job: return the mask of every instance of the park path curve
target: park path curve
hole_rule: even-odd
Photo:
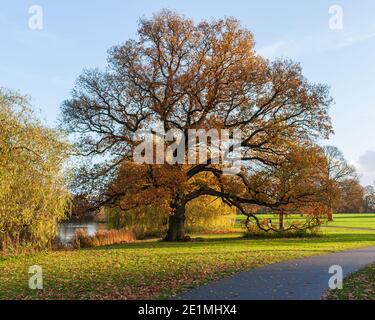
[[[207,284],[176,296],[172,299],[183,300],[274,300],[319,300],[328,288],[328,284],[329,278],[333,275],[328,273],[329,267],[333,265],[340,265],[343,270],[344,277],[354,272],[359,270],[367,265],[375,262],[375,246],[370,247],[315,256],[272,264],[235,274]]]

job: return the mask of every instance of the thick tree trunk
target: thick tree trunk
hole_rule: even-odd
[[[328,216],[328,221],[331,221],[329,222],[333,221],[333,206],[331,198],[329,198],[329,211],[330,209]]]
[[[186,240],[185,231],[185,203],[184,203],[176,205],[172,205],[172,207],[175,211],[174,215],[170,216],[169,218],[168,227],[168,231],[166,236],[164,240],[167,241],[184,241]]]
[[[330,210],[328,217],[328,221],[330,222],[333,221],[333,210]]]
[[[279,216],[279,230],[282,230],[280,231],[284,230],[284,213],[281,209]]]

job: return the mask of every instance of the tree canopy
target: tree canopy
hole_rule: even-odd
[[[277,169],[285,162],[291,148],[308,145],[314,146],[317,138],[327,138],[332,131],[328,110],[332,100],[326,85],[310,83],[303,75],[300,65],[289,60],[268,61],[255,53],[253,34],[233,18],[195,23],[191,20],[171,11],[164,10],[151,18],[140,20],[137,38],[109,49],[108,66],[103,72],[97,69],[85,70],[78,79],[71,98],[63,103],[62,110],[65,128],[77,138],[77,144],[81,155],[91,157],[91,163],[80,168],[76,185],[81,191],[95,195],[99,203],[121,203],[123,210],[142,204],[163,201],[170,209],[169,228],[166,240],[184,240],[185,205],[190,201],[204,195],[220,197],[228,204],[243,210],[246,204],[266,205],[271,207],[286,204],[285,200],[269,196],[269,190],[256,190],[251,182],[253,175],[258,175],[265,167]],[[139,142],[136,136],[137,130],[153,129],[160,123],[164,132],[177,128],[187,138],[189,129],[241,130],[241,171],[231,176],[223,174],[224,165],[216,164],[211,156],[204,163],[188,164],[134,164],[133,153]]]

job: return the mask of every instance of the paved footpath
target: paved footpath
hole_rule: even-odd
[[[215,299],[222,300],[229,300],[233,299],[244,300],[287,300],[291,299],[300,300],[319,300],[328,288],[328,284],[329,278],[333,275],[328,273],[329,267],[333,265],[340,265],[343,269],[344,277],[353,272],[357,271],[367,265],[375,262],[375,247],[367,247],[367,248],[345,251],[318,256],[314,256],[300,259],[286,261],[279,263],[273,264],[243,272],[207,284],[182,294],[175,296],[174,299],[179,299],[211,300]]]

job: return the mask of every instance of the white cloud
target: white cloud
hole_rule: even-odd
[[[279,40],[265,47],[261,48],[257,50],[258,54],[265,57],[270,58],[284,56],[292,57],[297,56],[300,50],[300,44],[297,42],[293,40]]]
[[[371,151],[368,151],[362,155],[359,159],[359,165],[365,170],[369,172],[375,172],[375,151]]]
[[[357,169],[357,170],[360,175],[361,181],[363,185],[367,185],[374,184],[375,180],[375,151],[369,150],[364,153],[357,161],[350,161],[350,164],[354,165]]]
[[[296,58],[302,55],[307,54],[316,53],[316,54],[329,51],[342,49],[343,48],[352,46],[366,41],[375,38],[375,27],[371,27],[368,31],[363,33],[347,32],[342,31],[340,32],[334,32],[332,31],[324,35],[309,35],[295,39],[288,37],[276,41],[267,46],[258,49],[258,53],[263,56],[268,58],[283,57],[287,57]]]

